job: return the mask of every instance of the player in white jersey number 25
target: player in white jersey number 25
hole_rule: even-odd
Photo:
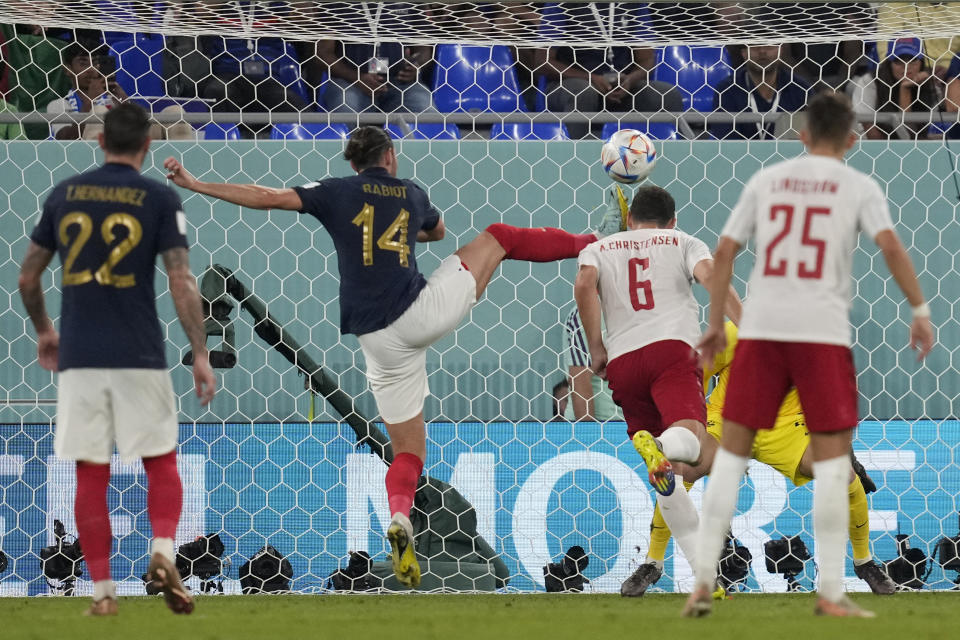
[[[694,565],[697,582],[684,610],[684,616],[702,616],[710,612],[718,559],[736,504],[737,492],[757,430],[773,428],[779,406],[790,387],[796,387],[807,418],[814,463],[814,531],[819,558],[818,615],[873,617],[844,596],[843,587],[848,521],[849,458],[854,427],[858,424],[856,378],[850,346],[852,260],[860,230],[876,242],[892,275],[913,309],[909,343],[923,359],[935,343],[929,311],[910,259],[893,228],[885,196],[874,180],[842,162],[857,138],[852,132],[854,116],[848,97],[828,91],[811,100],[807,108],[807,129],[800,134],[808,153],[760,170],[747,184],[721,235],[715,255],[715,274],[711,285],[710,324],[699,345],[703,362],[710,362],[725,346],[723,311],[735,255],[753,237],[757,256],[751,277],[723,414],[723,434],[706,491]]]

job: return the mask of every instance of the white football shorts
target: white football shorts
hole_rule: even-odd
[[[56,455],[62,459],[109,464],[115,446],[123,461],[128,463],[140,458],[166,454],[176,448],[178,435],[178,415],[169,372],[164,369],[77,368],[59,373],[56,427],[54,446]]]
[[[443,260],[429,278],[425,287],[411,306],[390,325],[377,331],[358,336],[366,362],[366,376],[382,418],[386,423],[397,424],[413,418],[422,412],[425,398],[429,395],[426,368],[426,352],[428,347],[455,329],[470,311],[476,302],[476,281],[457,256],[453,255]]]

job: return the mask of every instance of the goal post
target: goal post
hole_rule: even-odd
[[[529,89],[545,94],[550,81],[539,81],[551,47],[652,49],[651,77],[679,82],[692,63],[667,57],[679,47],[713,48],[730,73],[741,64],[725,46],[782,44],[784,67],[799,74],[816,66],[796,43],[836,45],[837,56],[850,55],[840,90],[884,60],[890,40],[917,37],[940,56],[929,67],[949,66],[960,18],[951,6],[917,12],[914,3],[845,3],[830,12],[811,3],[655,3],[633,6],[572,3],[257,3],[258,13],[222,19],[232,2],[66,1],[0,2],[9,83],[30,81],[30,99],[63,90],[56,51],[66,43],[14,24],[104,30],[128,95],[156,108],[172,61],[187,62],[191,49],[174,49],[175,37],[278,38],[288,42],[303,88],[314,101],[300,111],[216,109],[196,95],[182,100],[204,105],[171,115],[154,108],[157,121],[264,127],[256,139],[156,140],[144,166],[145,175],[163,181],[162,159],[173,154],[200,179],[291,186],[351,172],[342,157],[343,139],[270,138],[278,123],[355,126],[358,122],[396,126],[400,173],[423,186],[447,223],[447,239],[417,248],[418,265],[426,273],[491,223],[559,227],[579,234],[595,228],[609,181],[599,164],[600,139],[491,139],[491,127],[504,122],[549,124],[665,123],[679,134],[655,141],[660,155],[649,181],[668,189],[677,201],[679,227],[712,245],[747,180],[762,166],[802,153],[786,126],[763,139],[715,139],[709,127],[724,124],[770,125],[765,113],[728,113],[697,107],[698,91],[722,80],[702,70],[702,84],[682,86],[689,102],[682,111],[556,112],[512,100],[523,110],[348,113],[326,111],[305,79],[313,42],[324,40],[486,47],[532,62]],[[614,593],[645,555],[654,500],[641,461],[626,439],[624,424],[553,421],[551,388],[565,378],[563,321],[573,306],[575,260],[548,264],[504,263],[465,324],[429,350],[428,451],[425,474],[451,485],[473,509],[477,531],[510,573],[504,588],[496,571],[464,578],[514,592],[544,590],[543,567],[577,544],[587,551],[589,590]],[[180,464],[186,499],[177,545],[216,532],[225,544],[225,590],[239,593],[238,567],[269,543],[291,562],[295,592],[320,592],[351,551],[367,550],[376,563],[387,558],[383,532],[389,521],[382,460],[357,445],[353,430],[320,399],[310,422],[310,391],[294,366],[259,337],[251,315],[232,311],[236,366],[217,371],[221,392],[207,409],[193,399],[190,370],[179,364],[189,348],[169,295],[161,284],[158,306],[181,416]],[[924,137],[859,140],[847,161],[880,182],[931,305],[939,343],[921,366],[906,345],[909,312],[873,243],[863,239],[856,249],[853,313],[862,424],[853,448],[879,487],[869,496],[871,544],[879,562],[896,559],[898,533],[932,557],[942,537],[956,535],[960,472],[960,321],[958,317],[960,227],[954,142]],[[14,284],[31,230],[52,185],[101,161],[94,142],[15,138],[0,145],[0,293],[0,548],[10,561],[0,578],[0,596],[48,593],[38,559],[57,518],[73,533],[72,468],[52,454],[57,378],[35,365],[35,337]],[[332,241],[317,223],[288,212],[254,212],[183,191],[193,268],[197,276],[216,263],[230,270],[365,416],[376,416],[357,340],[339,335],[338,274]],[[787,580],[765,568],[763,543],[798,534],[812,551],[812,490],[794,487],[769,467],[753,464],[742,488],[732,531],[753,557],[744,589],[784,592]],[[143,468],[114,461],[109,501],[117,544],[111,563],[122,593],[142,594],[149,532]],[[859,114],[866,133],[873,125],[942,122],[941,135],[958,116],[947,105],[949,84],[945,75],[936,108]],[[0,125],[38,125],[87,119],[10,102]],[[671,543],[659,590],[689,590],[690,569]],[[926,588],[950,589],[957,573],[934,562]],[[51,314],[58,314],[60,266],[43,280]],[[458,127],[460,138],[415,137],[424,123]],[[737,264],[735,285],[744,296],[752,253]],[[805,590],[814,585],[815,569],[810,561],[797,579]],[[848,588],[863,590],[849,560]],[[56,89],[38,90],[37,79],[48,75]],[[453,562],[434,547],[428,560]],[[421,80],[436,98],[435,75]],[[76,593],[93,589],[83,573]]]

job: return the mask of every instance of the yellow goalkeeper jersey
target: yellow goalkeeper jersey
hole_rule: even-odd
[[[738,339],[738,331],[736,325],[728,320],[725,324],[727,344],[726,349],[716,356],[711,367],[704,371],[704,390],[708,389],[712,377],[718,376],[712,390],[707,397],[706,407],[709,414],[721,414],[724,405],[727,386],[730,374],[730,368]],[[798,394],[795,388],[791,388],[780,407],[777,417],[793,417],[802,412]]]

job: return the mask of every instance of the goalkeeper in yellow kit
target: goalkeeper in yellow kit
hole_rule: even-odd
[[[797,391],[791,388],[780,407],[774,429],[757,431],[752,452],[753,458],[776,469],[796,486],[804,485],[812,479],[812,459],[808,449],[810,439]],[[726,350],[715,357],[712,368],[704,372],[704,390],[708,388],[711,377],[718,376],[715,385],[707,400],[707,432],[713,438],[706,438],[701,444],[701,462],[695,467],[677,464],[674,470],[690,486],[698,479],[708,474],[722,433],[722,413],[728,379],[737,339],[737,328],[733,322],[727,321],[725,326],[727,341]],[[857,474],[851,471],[853,478],[849,486],[850,521],[849,536],[852,544],[856,576],[865,581],[876,594],[886,595],[894,593],[895,585],[882,571],[872,558],[869,542],[868,509],[866,494],[860,474],[866,475],[857,463]],[[661,577],[666,548],[672,534],[657,507],[651,525],[651,539],[646,561],[621,585],[621,596],[640,596]],[[876,489],[867,477],[871,492]]]

